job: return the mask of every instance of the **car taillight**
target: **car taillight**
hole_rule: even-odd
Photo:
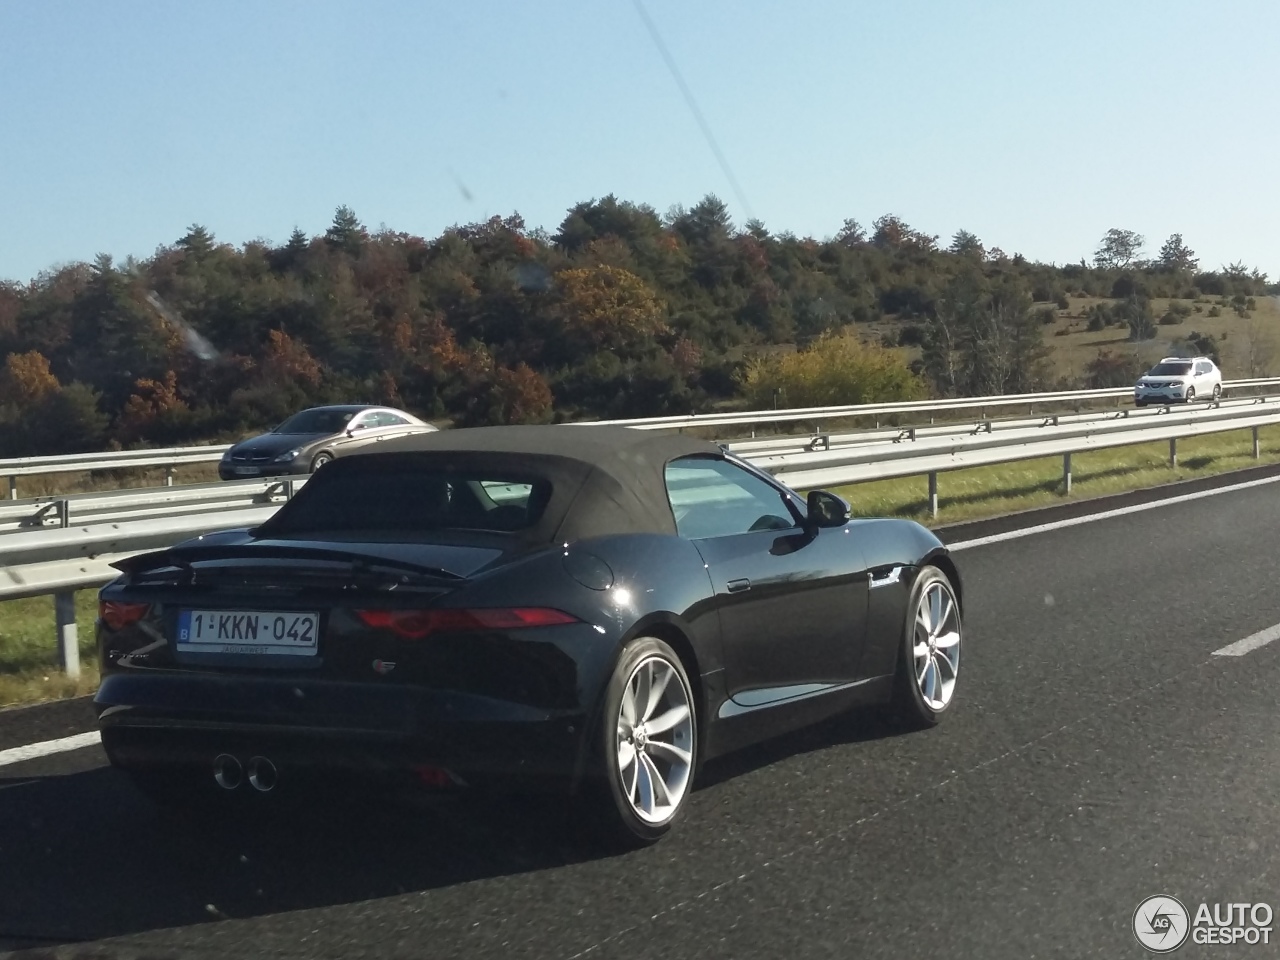
[[[99,617],[111,630],[117,630],[141,620],[150,611],[150,604],[142,603],[128,603],[113,601],[99,601]]]
[[[419,639],[432,633],[511,629],[577,623],[578,619],[555,608],[515,608],[436,609],[428,610],[371,609],[355,610],[356,616],[367,626],[380,629],[388,629],[401,637]]]

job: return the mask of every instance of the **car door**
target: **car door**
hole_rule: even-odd
[[[773,482],[731,461],[713,457],[690,457],[672,461],[666,468],[667,486],[679,534],[693,541],[706,565],[714,587],[729,695],[754,706],[815,692],[822,686],[854,680],[865,637],[868,585],[860,549],[844,528],[805,530],[791,497]]]
[[[358,414],[349,421],[343,434],[339,436],[334,445],[338,452],[345,454],[361,448],[376,441],[378,434],[378,416],[376,411],[365,411]]]
[[[421,425],[415,424],[405,417],[391,410],[378,411],[378,439],[382,440],[421,433],[425,430]]]
[[[1207,361],[1200,361],[1197,366],[1200,372],[1198,378],[1197,395],[1207,398],[1211,397],[1215,383],[1214,367],[1212,363]]]

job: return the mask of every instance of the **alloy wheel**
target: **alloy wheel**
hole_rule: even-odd
[[[916,617],[913,653],[916,682],[926,705],[935,712],[946,708],[953,696],[959,667],[961,635],[958,606],[950,590],[943,581],[939,580],[929,584],[921,595]]]
[[[622,694],[617,721],[617,770],[623,792],[636,816],[647,823],[663,823],[678,810],[690,784],[693,753],[693,717],[690,691],[675,666],[659,655],[644,658],[632,671]]]

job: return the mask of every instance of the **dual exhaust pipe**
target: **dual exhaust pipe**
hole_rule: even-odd
[[[269,793],[277,787],[279,778],[275,764],[267,758],[259,756],[252,757],[244,765],[235,756],[223,753],[216,757],[213,763],[213,775],[218,786],[227,791],[233,791],[239,788],[246,780],[255,791],[262,793]]]

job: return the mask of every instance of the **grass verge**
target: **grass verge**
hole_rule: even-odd
[[[934,526],[1109,495],[1280,461],[1280,425],[1260,429],[1261,456],[1256,461],[1252,456],[1252,434],[1246,429],[1178,441],[1178,466],[1170,467],[1166,441],[1074,454],[1072,460],[1072,494],[1063,496],[1061,456],[940,473],[938,479],[939,512],[936,519],[929,516],[927,477],[923,476],[848,485],[834,490],[851,502],[855,516],[894,516],[910,518]]]
[[[58,663],[55,635],[54,602],[50,596],[0,602],[0,706],[78,696],[92,693],[97,687],[99,674],[94,639],[94,624],[97,613],[96,590],[83,590],[76,594],[77,622],[82,674],[78,680],[70,680],[61,673]]]

